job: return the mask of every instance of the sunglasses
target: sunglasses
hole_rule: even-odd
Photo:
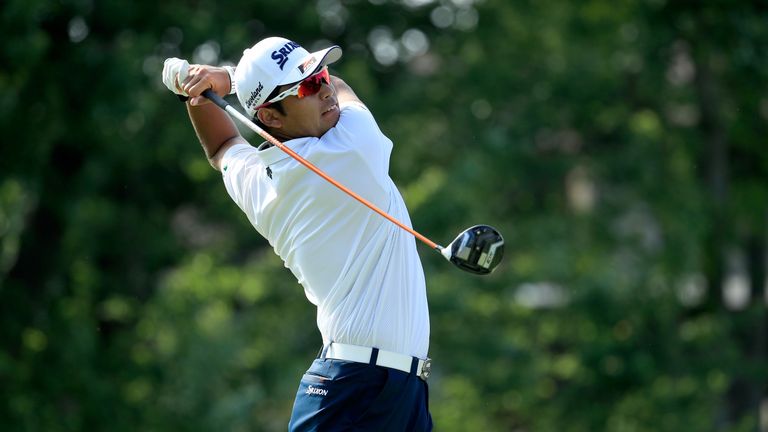
[[[256,108],[262,108],[286,98],[290,96],[297,96],[298,98],[302,98],[313,95],[319,92],[323,83],[330,84],[330,76],[326,66],[322,70],[312,75],[297,83],[290,88],[284,91],[265,103]]]

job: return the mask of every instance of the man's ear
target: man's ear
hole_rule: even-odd
[[[264,125],[269,127],[278,129],[282,127],[282,122],[280,113],[274,108],[265,107],[261,109],[257,112],[257,117]]]

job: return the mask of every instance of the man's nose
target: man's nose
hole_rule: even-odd
[[[335,93],[335,89],[329,83],[323,82],[320,89],[319,94],[321,98],[321,99],[325,99],[331,96]]]

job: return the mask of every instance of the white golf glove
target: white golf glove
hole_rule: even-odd
[[[190,65],[187,60],[176,58],[169,58],[165,60],[162,75],[164,85],[171,91],[176,94],[184,96],[188,96],[187,93],[180,89],[181,83],[187,78]]]

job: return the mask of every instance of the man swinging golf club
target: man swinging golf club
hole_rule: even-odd
[[[410,229],[410,220],[403,198],[387,173],[393,144],[381,131],[371,113],[343,80],[328,73],[327,66],[342,57],[338,45],[311,54],[295,42],[272,36],[247,49],[235,70],[188,63],[179,59],[166,59],[162,82],[172,91],[187,98],[188,115],[211,165],[221,171],[227,192],[247,216],[257,231],[264,236],[303,286],[308,300],[317,306],[317,324],[323,339],[323,349],[300,381],[288,429],[293,430],[429,431],[433,428],[427,400],[429,321],[424,274],[413,235],[365,207],[347,193],[300,164],[300,158],[327,175]],[[461,261],[470,272],[489,273],[500,259],[504,241],[490,227],[478,226],[459,236],[451,247],[438,249],[448,259]],[[263,129],[272,138],[255,148],[246,142],[227,113],[208,101],[208,97],[224,96],[234,91],[256,130]]]

